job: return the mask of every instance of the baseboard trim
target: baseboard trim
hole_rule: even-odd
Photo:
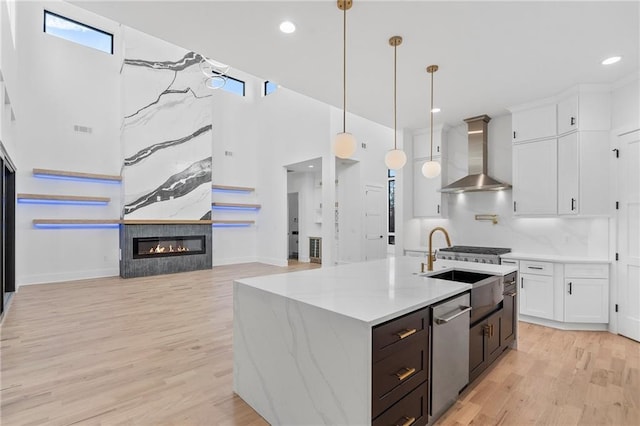
[[[93,270],[67,272],[50,274],[28,275],[16,278],[17,286],[18,287],[25,285],[46,284],[54,284],[64,282],[107,277],[119,276],[120,272],[118,267],[114,268],[110,268]]]
[[[563,330],[578,331],[608,331],[608,324],[604,323],[568,323],[522,315],[519,315],[519,321],[540,325]]]
[[[213,259],[213,267],[220,266],[239,264],[246,263],[253,263],[258,261],[256,257],[234,257],[236,258],[231,258]]]
[[[284,267],[288,266],[288,259],[270,258],[262,257],[258,257],[256,260],[257,262],[277,266]]]

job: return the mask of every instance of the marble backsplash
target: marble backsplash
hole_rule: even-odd
[[[199,219],[209,214],[211,209],[212,131],[211,92],[203,85],[204,77],[199,67],[202,56],[132,29],[124,27],[125,57],[122,69],[123,120],[121,129],[123,192],[122,217],[128,219]]]

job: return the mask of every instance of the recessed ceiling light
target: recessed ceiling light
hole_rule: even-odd
[[[292,22],[288,21],[283,21],[280,25],[279,27],[282,32],[286,34],[289,34],[294,32],[296,28],[294,24]]]
[[[440,112],[441,110],[442,109],[436,107],[432,109],[431,112],[436,113]]]
[[[606,59],[601,62],[604,65],[608,65],[616,63],[620,61],[622,57],[618,56],[614,56]]]
[[[314,168],[314,165],[310,165],[307,167],[311,168]]]

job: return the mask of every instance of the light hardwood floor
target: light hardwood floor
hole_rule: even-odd
[[[138,279],[109,278],[48,285],[25,286],[17,293],[0,329],[0,393],[1,403],[0,424],[5,425],[131,424],[136,425],[266,425],[265,421],[232,392],[232,279],[283,272],[320,266],[293,262],[288,268],[251,264],[217,267],[213,270]],[[519,351],[511,351],[464,392],[459,402],[441,419],[440,424],[559,424],[640,424],[640,343],[604,332],[567,332],[521,323]]]

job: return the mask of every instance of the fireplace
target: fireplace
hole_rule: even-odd
[[[140,277],[208,269],[212,269],[212,255],[210,251],[212,247],[212,233],[211,224],[124,224],[120,229],[120,275],[124,278]]]
[[[204,234],[197,236],[174,236],[152,237],[142,237],[133,239],[133,259],[149,257],[177,256],[202,254],[206,253],[206,242]]]

